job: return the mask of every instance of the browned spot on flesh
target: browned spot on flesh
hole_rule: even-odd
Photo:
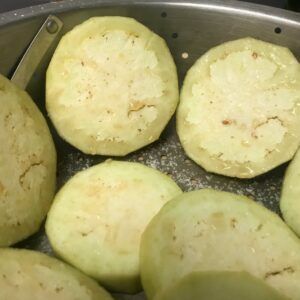
[[[221,154],[220,152],[217,156],[217,158],[220,158],[225,154],[221,152]]]
[[[141,110],[145,108],[145,107],[150,108],[150,107],[154,107],[154,105],[152,105],[148,104],[148,105],[140,101],[135,101],[130,104],[130,107],[128,113],[128,115],[129,117],[132,112],[136,112]]]
[[[259,224],[256,229],[256,231],[260,231],[263,227],[263,224]]]
[[[251,135],[251,137],[255,138],[253,139],[258,139],[258,137],[255,132],[252,132]]]
[[[230,224],[232,228],[236,228],[237,220],[234,218],[233,217],[230,221]]]
[[[7,127],[10,121],[12,116],[12,112],[9,112],[9,113],[5,115],[4,120],[5,127],[6,125]]]
[[[63,287],[56,287],[55,289],[56,293],[58,293],[63,290]]]
[[[253,51],[252,56],[254,59],[257,59],[258,55],[255,51],[254,53]]]
[[[86,195],[89,197],[99,197],[103,192],[103,186],[95,184],[90,184],[88,187],[87,192],[86,190]]]
[[[36,166],[41,166],[39,165],[43,164],[43,161],[38,161],[40,162],[31,163],[19,177],[19,182],[22,187],[23,187],[24,179],[26,175],[31,169],[32,168]]]
[[[225,125],[232,125],[232,124],[236,125],[236,120],[228,119],[224,119],[223,121],[222,119],[222,124]]]
[[[30,113],[28,107],[24,105],[22,105],[21,108],[25,115],[30,115]]]
[[[223,212],[216,212],[212,214],[209,219],[209,224],[216,228],[224,228],[226,226]]]
[[[1,182],[0,180],[0,196],[7,194],[6,193],[6,189],[2,183]]]
[[[86,237],[87,236],[93,232],[93,230],[91,230],[87,232],[80,232],[80,233],[82,237]]]
[[[255,126],[254,127],[254,131],[251,132],[251,137],[255,139],[258,139],[258,137],[255,131],[260,127],[266,124],[270,121],[272,120],[276,120],[280,122],[281,126],[285,126],[283,122],[278,116],[273,116],[275,117],[268,117],[266,120],[266,121],[259,123]]]
[[[232,123],[232,121],[227,119],[226,119],[222,121],[222,124],[225,125],[231,125]]]
[[[220,58],[221,60],[225,60],[229,54],[229,53],[226,52],[224,53],[223,54]]]
[[[273,276],[283,275],[281,274],[286,273],[294,273],[295,271],[295,269],[293,267],[289,266],[287,267],[286,267],[281,270],[279,270],[268,272],[265,274],[264,278],[267,279]]]
[[[140,101],[134,101],[136,102],[132,102],[130,105],[130,109],[129,112],[138,111],[142,109],[146,106],[146,104]]]
[[[266,119],[267,120],[258,124],[254,127],[255,130],[260,127],[266,124],[271,120],[277,120],[282,124],[280,125],[284,126],[284,124],[282,120],[277,116],[273,116],[275,117],[269,117]]]

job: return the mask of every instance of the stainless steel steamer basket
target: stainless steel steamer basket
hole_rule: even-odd
[[[0,15],[0,73],[10,77],[22,55],[49,14],[53,14],[59,17],[64,23],[64,28],[60,34],[67,32],[75,25],[93,16],[116,15],[133,17],[144,24],[164,38],[167,42],[174,57],[178,70],[180,85],[186,72],[199,56],[215,45],[233,39],[250,36],[288,47],[300,60],[300,14],[268,7],[234,1],[194,1],[132,1],[70,0],[65,2],[60,2],[26,8]],[[253,198],[279,214],[279,197],[286,164],[281,166],[266,174],[250,180],[243,180],[225,177],[208,173],[187,158],[184,153],[176,135],[174,117],[161,137],[159,141],[123,158],[122,160],[137,161],[156,168],[171,175],[181,187],[185,191],[208,187],[243,194]],[[58,188],[68,179],[78,171],[107,159],[107,157],[85,155],[60,139],[49,122],[56,144],[58,155]],[[49,50],[38,67],[27,89],[45,115],[44,94],[45,72],[55,46]],[[40,232],[16,246],[39,250],[51,254],[51,248],[42,228]],[[116,299],[145,299],[142,293],[136,296],[116,295]]]

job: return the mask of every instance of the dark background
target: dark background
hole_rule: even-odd
[[[3,12],[20,8],[33,5],[39,4],[43,4],[49,2],[58,2],[60,1],[42,0],[0,0],[0,13]],[[276,7],[285,8],[287,7],[287,4],[288,0],[247,0],[247,2],[257,3]],[[295,0],[293,1],[300,2],[300,0]]]

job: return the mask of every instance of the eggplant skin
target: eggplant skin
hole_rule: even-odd
[[[176,67],[165,40],[140,23],[131,18],[113,16],[91,18],[75,27],[62,38],[53,56],[47,71],[46,82],[46,106],[50,117],[60,136],[68,142],[86,154],[93,154],[122,156],[141,148],[157,140],[176,109],[179,99],[179,93]]]
[[[4,77],[0,75],[0,163],[0,246],[9,246],[26,238],[38,230],[49,209],[54,196],[56,181],[56,152],[52,138],[46,122],[42,114],[28,94],[16,86]]]
[[[185,193],[168,202],[151,221],[142,235],[140,251],[140,261],[142,285],[149,299],[153,299],[158,294],[173,285],[179,280],[192,272],[220,271],[239,272],[246,272],[273,288],[280,294],[292,300],[300,300],[300,241],[280,217],[252,200],[240,195],[208,189]]]
[[[297,150],[300,142],[300,65],[290,50],[284,47],[252,38],[244,38],[219,45],[209,50],[197,60],[187,73],[181,90],[180,101],[177,112],[177,132],[182,145],[187,155],[207,171],[232,177],[243,178],[251,178],[267,172],[292,158]]]
[[[111,296],[93,280],[80,272],[57,259],[36,251],[22,249],[2,248],[0,251],[0,299],[29,300],[36,299],[67,300],[114,300]]]

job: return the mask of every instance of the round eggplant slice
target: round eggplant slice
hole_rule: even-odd
[[[85,153],[106,155],[123,156],[157,140],[176,109],[179,97],[176,67],[167,45],[163,39],[138,22],[133,19],[124,17],[94,17],[77,26],[63,37],[54,54],[47,72],[46,89],[46,102],[48,113],[61,137],[71,144]]]
[[[300,241],[284,222],[274,213],[246,197],[225,192],[206,189],[183,194],[168,202],[152,220],[147,227],[142,237],[140,252],[140,263],[142,284],[149,299],[153,299],[156,294],[161,292],[191,272],[222,271],[246,272],[255,277],[262,280],[281,294],[291,300],[300,300]]]
[[[245,38],[220,45],[210,50],[197,60],[187,74],[182,88],[177,116],[177,129],[180,140],[187,155],[207,171],[233,177],[246,178],[251,178],[266,172],[291,159],[299,146],[300,138],[300,66],[297,60],[290,51],[286,48],[251,38]]]
[[[46,224],[46,231],[55,252],[65,260],[92,277],[96,279],[107,288],[116,292],[135,293],[141,290],[140,280],[139,255],[140,239],[144,229],[153,217],[167,201],[181,193],[180,189],[172,179],[158,171],[137,163],[108,161],[83,171],[74,176],[57,194],[48,216]]]
[[[46,122],[43,116],[27,93],[21,90],[7,79],[0,74],[0,178],[0,247],[11,245],[26,238],[38,230],[49,209],[54,196],[56,176],[56,150]]]
[[[93,280],[77,270],[56,259],[35,251],[21,249],[3,248],[0,251],[0,299],[27,300],[41,300],[45,299],[58,300],[114,300],[111,296]]]

